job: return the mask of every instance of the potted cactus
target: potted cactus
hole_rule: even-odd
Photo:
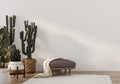
[[[8,15],[6,15],[6,26],[4,27],[6,27],[9,34],[9,40],[11,47],[11,51],[10,62],[8,63],[8,67],[10,74],[13,73],[18,73],[16,72],[17,68],[20,70],[24,70],[24,67],[22,62],[21,61],[21,57],[19,49],[17,49],[14,43],[15,33],[15,29],[16,17],[14,14],[12,17],[8,17]]]
[[[22,62],[21,61],[21,57],[19,49],[16,49],[16,46],[14,45],[13,44],[10,58],[11,61],[8,63],[8,67],[10,74],[24,73],[24,66]]]
[[[7,62],[9,62],[10,57],[9,59],[11,51],[10,47],[9,34],[6,27],[3,28],[0,28],[0,84],[9,84],[10,82],[10,77],[7,67]]]
[[[25,29],[25,33],[26,33],[24,36],[24,31],[21,31],[20,34],[21,43],[22,49],[22,53],[25,55],[27,55],[27,59],[25,59],[23,60],[25,67],[25,72],[28,73],[34,73],[36,68],[36,60],[32,58],[32,55],[31,55],[35,50],[35,43],[37,32],[37,25],[36,27],[35,23],[33,23],[29,24],[29,21],[24,21]]]

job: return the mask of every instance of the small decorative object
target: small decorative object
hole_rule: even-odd
[[[28,73],[34,73],[35,72],[36,60],[32,58],[32,55],[31,55],[35,50],[35,43],[37,32],[37,25],[36,27],[35,23],[33,23],[29,24],[29,21],[24,21],[25,29],[26,33],[24,36],[24,31],[22,31],[20,32],[20,36],[22,48],[22,53],[25,55],[27,55],[27,59],[25,59],[23,60],[25,67],[25,72]]]
[[[2,27],[4,28],[0,28],[0,84],[10,84],[11,79],[10,81],[10,75],[7,68],[7,62],[9,62],[10,57],[9,59],[11,53],[10,46],[9,35],[8,31],[6,27]]]

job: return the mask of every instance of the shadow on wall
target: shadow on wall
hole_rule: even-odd
[[[76,70],[94,70],[92,71],[99,70],[120,70],[120,61],[119,63],[120,55],[120,46],[110,42],[108,42],[104,40],[97,38],[89,36],[91,35],[84,34],[79,31],[76,31],[59,26],[42,21],[36,20],[36,24],[39,24],[38,37],[36,43],[36,58],[43,61],[48,58],[55,57],[61,57],[73,60],[74,61],[77,63],[77,67]],[[41,61],[41,65],[37,64],[39,65],[37,66],[42,66],[42,62]]]
[[[42,67],[41,67],[43,63],[44,60],[50,58],[63,58],[70,59],[76,62],[76,64],[82,64],[84,60],[88,58],[84,57],[86,50],[85,52],[85,48],[84,45],[81,44],[75,41],[70,38],[60,34],[53,34],[49,32],[45,31],[42,29],[40,29],[41,35],[39,32],[40,37],[39,35],[39,38],[37,38],[36,43],[36,50],[35,55],[38,61],[37,66],[38,66],[40,67],[36,69],[39,70],[37,69],[42,70]],[[83,59],[80,61],[79,63],[79,59]]]

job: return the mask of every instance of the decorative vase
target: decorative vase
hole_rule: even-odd
[[[35,73],[36,69],[36,59],[23,59],[23,62],[25,66],[25,73]]]
[[[10,84],[11,81],[9,72],[7,68],[0,68],[0,84]]]

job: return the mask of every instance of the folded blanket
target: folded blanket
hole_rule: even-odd
[[[50,62],[56,59],[57,58],[51,58],[53,59],[48,59],[44,61],[43,66],[43,73],[41,73],[35,76],[35,78],[44,77],[51,77],[53,75],[52,72],[52,71],[49,64]]]

